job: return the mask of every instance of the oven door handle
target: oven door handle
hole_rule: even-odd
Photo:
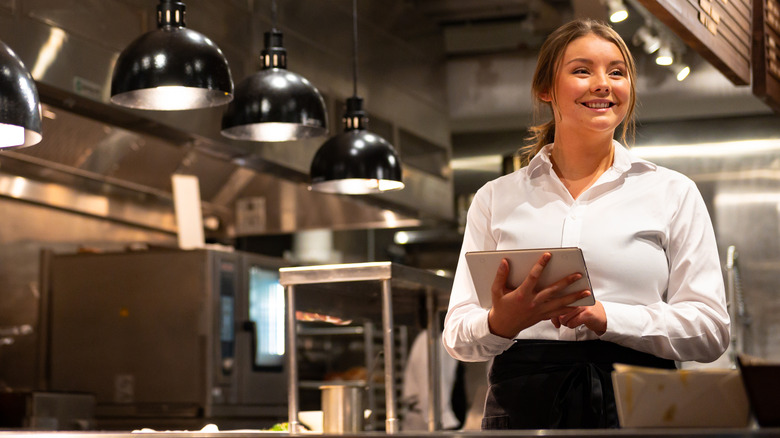
[[[256,321],[248,320],[243,322],[242,326],[242,330],[250,333],[251,355],[249,358],[253,370],[258,370],[259,368],[256,363],[257,351],[257,343],[258,337],[257,330],[257,326]]]

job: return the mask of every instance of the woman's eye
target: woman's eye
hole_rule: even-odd
[[[610,73],[611,75],[620,76],[625,76],[625,73],[623,71],[619,70],[616,70]]]
[[[583,68],[578,68],[573,71],[574,74],[586,74],[588,73],[587,69]]]

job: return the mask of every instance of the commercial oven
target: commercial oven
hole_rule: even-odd
[[[116,424],[158,428],[197,427],[198,422],[261,427],[284,419],[287,412],[284,324],[284,292],[278,281],[282,260],[249,253],[211,250],[145,250],[124,252],[49,255],[44,263],[48,287],[46,311],[48,318],[46,366],[49,389],[53,391],[82,392],[95,394],[97,426]]]

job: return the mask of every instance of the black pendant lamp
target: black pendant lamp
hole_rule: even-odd
[[[42,128],[40,104],[38,92],[32,77],[19,58],[7,45],[0,41],[0,148],[26,147],[39,143],[42,139]]]
[[[149,110],[180,110],[211,107],[228,103],[232,99],[233,83],[228,64],[221,50],[208,37],[185,27],[185,4],[176,0],[160,0],[157,9],[158,29],[144,34],[131,43],[119,56],[113,74],[111,89],[111,102],[125,107]]]
[[[343,119],[344,132],[331,138],[323,144],[315,154],[310,168],[311,189],[322,192],[348,194],[367,194],[402,189],[404,185],[402,179],[401,163],[397,153],[391,144],[379,136],[367,131],[368,119],[363,109],[363,99],[357,96],[357,2],[353,0],[353,97],[346,100],[346,111]]]
[[[232,139],[268,142],[287,141],[324,135],[328,132],[325,102],[317,89],[305,78],[286,69],[287,60],[286,51],[283,46],[282,33],[276,29],[276,2],[272,0],[272,29],[264,34],[265,49],[261,53],[262,70],[243,80],[236,88],[234,99],[228,106],[222,120],[222,135]]]

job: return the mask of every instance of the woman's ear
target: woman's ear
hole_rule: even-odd
[[[540,99],[545,102],[550,102],[553,100],[552,99],[549,92],[545,91],[546,92],[540,92],[538,95],[539,99]]]

